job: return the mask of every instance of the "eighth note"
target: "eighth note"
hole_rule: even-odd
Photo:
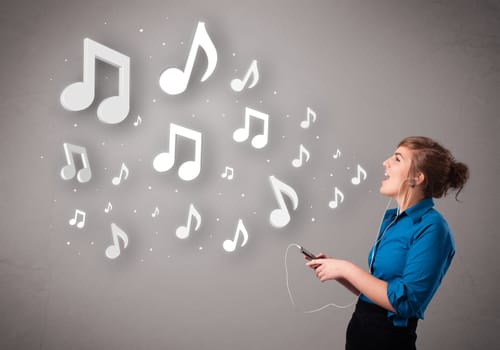
[[[188,181],[195,179],[200,174],[201,168],[202,133],[195,131],[172,123],[170,124],[169,143],[169,151],[160,153],[154,158],[153,165],[154,169],[158,172],[164,172],[170,170],[174,165],[176,158],[176,140],[177,136],[182,136],[195,142],[195,149],[194,160],[185,162],[179,167],[178,172],[179,177],[183,180]]]
[[[336,186],[334,189],[334,200],[330,201],[329,203],[329,207],[333,209],[337,208],[339,203],[339,198],[341,204],[344,200],[344,195]]]
[[[78,209],[76,209],[74,218],[73,218],[69,220],[69,224],[72,226],[76,225],[80,229],[84,227],[86,218],[86,214],[85,212]],[[81,220],[79,221],[78,222],[78,217],[81,216]]]
[[[299,149],[299,159],[295,159],[292,161],[292,165],[295,167],[301,167],[303,164],[303,154],[305,155],[306,159],[305,161],[308,162],[310,157],[310,153],[308,151],[302,144],[300,144]]]
[[[88,158],[87,152],[85,147],[80,146],[67,143],[64,143],[63,146],[67,163],[61,170],[61,177],[65,180],[69,180],[77,176],[77,180],[81,183],[88,182],[91,178],[92,175]],[[80,154],[83,168],[76,172],[76,168],[73,153]]]
[[[116,186],[120,184],[122,180],[123,179],[127,179],[129,174],[129,170],[125,164],[126,163],[122,163],[119,176],[113,178],[112,180],[112,184]]]
[[[193,68],[198,50],[200,47],[206,53],[208,64],[205,72],[201,79],[202,82],[209,78],[216,68],[217,60],[217,52],[213,43],[206,30],[204,22],[199,22],[197,26],[193,41],[190,49],[184,71],[177,68],[170,68],[166,70],[161,74],[159,82],[161,89],[166,93],[170,95],[176,95],[185,91],[187,87]]]
[[[333,158],[336,159],[340,157],[341,156],[341,152],[338,148],[336,152],[333,156]]]
[[[61,105],[66,109],[72,111],[80,111],[89,107],[93,103],[95,92],[95,60],[99,59],[118,68],[119,73],[118,96],[108,97],[99,104],[97,111],[98,119],[102,122],[109,124],[114,124],[119,123],[125,119],[129,113],[130,95],[130,58],[121,53],[114,50],[88,38],[84,38],[83,68],[83,81],[74,83],[67,86],[62,92],[60,98]]]
[[[111,202],[108,202],[108,205],[104,210],[105,213],[108,213],[112,210],[112,206]]]
[[[194,229],[196,231],[198,230],[201,224],[201,216],[192,203],[191,205],[190,203],[187,225],[185,226],[179,226],[176,231],[176,236],[180,239],[184,239],[188,237],[189,237],[190,232],[191,228],[191,217],[195,217],[197,223]]]
[[[285,226],[289,223],[291,218],[284,199],[283,197],[283,193],[289,197],[292,202],[293,210],[297,210],[299,197],[298,196],[294,189],[290,186],[282,182],[275,177],[271,175],[269,178],[271,183],[272,188],[279,205],[279,208],[272,211],[270,215],[270,222],[272,226],[277,228],[281,228]]]
[[[243,236],[243,242],[241,243],[241,247],[243,247],[247,244],[249,236],[247,231],[241,219],[239,219],[236,230],[233,240],[228,239],[223,242],[223,247],[226,252],[231,252],[235,251],[237,244],[238,239],[240,235]]]
[[[159,214],[159,208],[157,207],[155,207],[155,209],[153,213],[152,212],[152,217],[154,218],[158,216]]]
[[[260,149],[267,145],[268,140],[269,124],[269,115],[265,113],[246,107],[245,110],[245,124],[243,128],[240,128],[234,131],[233,136],[234,141],[238,142],[242,142],[247,140],[249,136],[250,132],[250,116],[263,121],[263,132],[253,137],[251,143],[254,148]]]
[[[257,60],[253,60],[248,71],[247,72],[243,80],[237,78],[232,80],[231,83],[231,87],[234,91],[239,92],[241,92],[244,88],[250,78],[250,76],[253,76],[253,79],[251,83],[248,87],[249,89],[254,87],[257,83],[259,79],[259,73],[257,65]]]
[[[142,123],[142,119],[139,115],[137,118],[137,120],[132,124],[135,126],[137,126],[141,124]]]
[[[363,174],[363,180],[366,180],[367,176],[367,174],[365,170],[358,164],[357,167],[357,176],[353,177],[351,180],[352,184],[357,185],[359,185],[361,182],[361,174]]]
[[[314,111],[309,107],[307,107],[307,111],[306,120],[301,122],[300,126],[303,128],[309,128],[312,120],[313,124],[315,122],[317,117],[315,111]]]
[[[230,167],[226,166],[225,168],[225,172],[221,174],[222,179],[223,178],[227,178],[228,180],[232,180],[234,175],[234,169]]]
[[[128,235],[119,227],[114,223],[111,223],[111,229],[112,233],[113,243],[112,245],[108,246],[105,252],[106,257],[110,259],[114,259],[118,257],[121,253],[121,251],[118,238],[119,238],[124,241],[123,242],[123,249],[127,248],[128,244]]]

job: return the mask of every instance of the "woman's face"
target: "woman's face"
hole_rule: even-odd
[[[380,192],[381,194],[397,199],[399,192],[403,193],[408,188],[410,179],[409,176],[412,157],[412,151],[403,146],[397,148],[394,154],[383,162],[384,170],[384,178],[381,183]]]

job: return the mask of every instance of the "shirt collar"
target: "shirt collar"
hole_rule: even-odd
[[[415,223],[419,222],[424,214],[430,209],[434,206],[434,202],[432,198],[431,197],[427,197],[422,200],[416,204],[409,208],[404,211],[412,220]]]

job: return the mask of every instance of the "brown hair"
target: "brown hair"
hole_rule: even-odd
[[[424,190],[425,197],[439,198],[445,196],[450,188],[458,190],[455,197],[458,201],[458,195],[463,188],[469,177],[469,171],[468,166],[461,162],[457,162],[449,150],[445,148],[435,141],[429,138],[420,136],[412,136],[404,139],[399,143],[398,147],[405,147],[413,151],[412,164],[410,170],[411,175],[415,175],[419,172],[423,173],[425,177]]]

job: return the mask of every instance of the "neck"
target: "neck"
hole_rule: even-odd
[[[421,201],[424,197],[423,193],[420,192],[422,191],[416,191],[412,189],[408,189],[402,196],[397,196],[399,197],[394,199],[398,202],[399,211],[402,212],[416,204]]]

